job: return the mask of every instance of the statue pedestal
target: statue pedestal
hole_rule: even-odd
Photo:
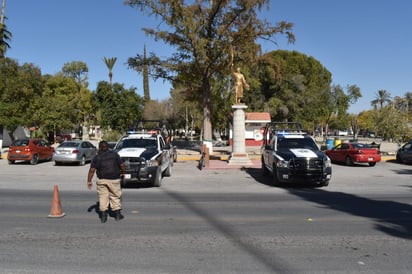
[[[247,106],[243,104],[237,104],[232,106],[233,112],[233,134],[232,138],[233,138],[232,152],[230,158],[228,162],[229,165],[253,165],[246,152],[245,139],[245,110]]]

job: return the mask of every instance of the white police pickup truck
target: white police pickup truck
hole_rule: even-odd
[[[119,140],[114,148],[115,151],[117,151],[124,162],[126,167],[126,172],[122,184],[123,186],[134,183],[150,183],[156,187],[160,187],[163,176],[171,176],[173,163],[173,148],[170,143],[166,144],[164,139],[159,130],[152,129],[152,130],[133,131],[129,132]]]
[[[303,131],[299,123],[283,122],[272,122],[266,124],[263,135],[263,144],[261,150],[261,158],[263,174],[266,175],[271,174],[273,177],[273,183],[278,186],[287,183],[317,184],[321,186],[328,186],[332,173],[332,166],[331,161],[325,153],[320,150],[314,139]]]

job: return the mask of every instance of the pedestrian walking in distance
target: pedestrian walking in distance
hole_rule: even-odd
[[[93,185],[92,180],[96,171],[97,176],[96,185],[99,201],[99,215],[102,223],[107,222],[109,206],[114,213],[116,222],[124,218],[124,217],[121,213],[121,197],[122,193],[121,182],[125,172],[125,164],[116,151],[109,149],[109,144],[105,141],[101,141],[99,144],[99,150],[97,155],[93,158],[88,172],[87,181],[87,186],[90,191]]]

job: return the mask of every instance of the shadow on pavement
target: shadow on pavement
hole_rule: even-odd
[[[316,185],[312,187],[307,185],[292,184],[281,188],[287,189],[290,193],[308,201],[321,205],[334,210],[351,214],[357,216],[368,218],[376,221],[375,229],[396,237],[412,240],[412,205],[404,203],[389,201],[375,200],[341,192],[331,192],[324,189],[317,188]],[[270,176],[263,176],[262,170],[254,168],[243,169],[254,178],[258,182],[265,185],[273,186],[272,181]],[[397,172],[399,173],[411,175],[411,171],[406,169]],[[412,188],[412,186],[404,186]]]

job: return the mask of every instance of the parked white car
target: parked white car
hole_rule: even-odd
[[[348,131],[346,130],[338,130],[336,135],[339,136],[347,136],[348,135]]]

